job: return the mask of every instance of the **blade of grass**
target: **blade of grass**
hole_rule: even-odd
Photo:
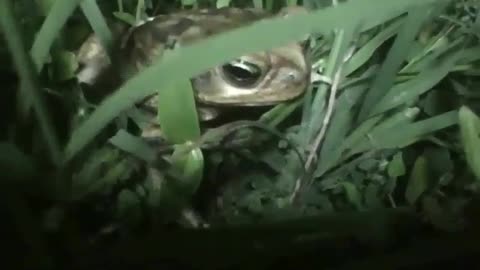
[[[263,9],[263,0],[253,0],[253,4],[255,8]]]
[[[413,122],[418,115],[420,111],[418,108],[414,107],[415,108],[407,108],[398,112],[387,118],[372,129],[365,137],[361,138],[363,140],[357,142],[353,145],[346,146],[349,147],[341,150],[345,151],[349,150],[348,154],[343,155],[345,159],[352,155],[358,153],[377,149],[369,148],[372,144],[375,144],[376,139],[381,138],[381,134],[389,131],[392,129],[403,127],[409,123]]]
[[[41,27],[34,42],[30,51],[36,71],[40,72],[42,68],[48,57],[50,49],[54,41],[58,36],[61,30],[69,17],[74,11],[81,0],[63,0],[61,1],[55,1],[47,17]]]
[[[301,102],[304,99],[301,99],[296,101],[288,103],[283,103],[276,106],[262,115],[259,120],[261,122],[266,124],[273,128],[277,126],[277,125],[292,113]]]
[[[297,0],[286,0],[287,3],[285,3],[289,6],[297,6],[298,5],[297,1],[298,2]]]
[[[458,123],[458,118],[457,111],[452,111],[420,121],[409,124],[398,126],[378,133],[374,138],[371,136],[368,149],[376,149],[399,148],[405,147],[418,141],[423,137],[437,131],[454,125]]]
[[[0,24],[6,39],[7,45],[12,55],[13,61],[22,83],[21,90],[25,91],[23,96],[29,96],[32,102],[35,116],[42,135],[46,142],[48,155],[55,166],[61,164],[61,148],[46,106],[39,89],[36,74],[32,60],[26,50],[21,31],[16,22],[13,12],[13,8],[10,0],[2,0],[0,3]]]
[[[147,144],[136,136],[134,136],[123,130],[119,130],[114,136],[109,139],[109,142],[118,148],[133,155],[134,156],[146,162],[152,162],[155,160],[156,154],[154,150]]]
[[[197,1],[195,0],[181,0],[181,4],[184,6],[191,6],[197,4]]]
[[[365,85],[359,85],[346,90],[339,97],[336,102],[337,110],[332,119],[330,127],[326,134],[325,139],[320,152],[319,158],[320,162],[316,171],[323,171],[325,167],[333,166],[329,164],[334,164],[339,161],[341,155],[341,151],[338,151],[347,134],[352,128],[356,113],[352,108],[352,107],[356,105],[358,101],[366,90],[368,86],[364,84]]]
[[[274,5],[274,0],[265,0],[265,6],[264,8],[269,11],[271,11],[269,12],[273,11]]]
[[[145,5],[145,0],[137,0],[137,4],[135,16],[136,22],[138,22],[144,19],[144,15],[146,10]]]
[[[346,75],[350,74],[367,62],[368,60],[381,45],[387,40],[393,36],[398,33],[399,28],[405,23],[405,18],[401,18],[394,22],[389,25],[358,50],[351,58],[346,65],[345,70]]]
[[[479,99],[480,97],[480,92],[476,91],[476,88],[472,89],[461,83],[453,79],[448,80],[450,81],[453,88],[458,95],[465,96],[466,98]]]
[[[274,107],[266,112],[261,116],[260,121],[272,126],[273,127],[277,125],[287,118],[302,102],[303,100],[308,99],[307,92],[305,96],[295,101],[280,104]],[[340,85],[340,89],[345,89],[370,80],[375,74],[378,67],[375,65],[373,65],[359,77],[354,78],[350,78]],[[304,111],[302,116],[305,115],[305,119],[309,119],[307,116],[308,112]]]
[[[68,38],[62,29],[59,34],[50,47],[49,54],[50,52],[50,68],[49,70],[50,78],[56,81],[62,81],[70,79],[74,77],[74,73],[76,69],[76,60],[73,53],[65,50],[65,45]],[[45,17],[47,17],[52,7],[56,0],[40,0],[42,1],[37,1],[41,14]],[[31,107],[28,97],[26,98],[22,97],[20,103],[18,107],[28,111],[22,111],[21,109],[20,115],[26,115],[30,111]]]
[[[467,162],[473,173],[480,182],[480,118],[472,112],[468,107],[462,106],[459,112],[460,125],[460,129],[461,133],[463,146],[466,157]]]
[[[395,1],[391,0],[366,0],[361,2],[354,1],[332,8],[316,11],[309,14],[294,15],[283,18],[277,18],[265,21],[207,39],[187,47],[181,48],[171,55],[154,64],[130,80],[104,102],[72,135],[66,149],[66,158],[70,159],[96,136],[99,131],[122,111],[131,106],[136,102],[175,80],[189,78],[198,74],[202,71],[240,55],[264,50],[294,40],[302,40],[305,35],[314,32],[329,33],[333,27],[344,28],[350,23],[339,18],[349,17],[353,20],[363,19],[362,31],[368,29],[405,12],[407,8],[419,5],[416,0]],[[444,0],[426,0],[421,3],[436,3]],[[253,36],[257,38],[255,43],[247,42]],[[378,12],[371,14],[372,7]],[[281,28],[283,31],[274,31]],[[205,53],[210,51],[216,54]],[[191,59],[197,60],[193,63]]]
[[[408,107],[404,109],[397,112],[389,117],[384,117],[384,120],[373,128],[371,133],[367,136],[370,136],[376,133],[384,131],[389,129],[392,128],[409,123],[410,123],[417,117],[420,112],[420,109],[416,107]]]
[[[476,46],[469,48],[464,50],[459,60],[459,65],[463,65],[467,64],[480,60],[480,47]]]
[[[372,138],[375,138],[379,136],[378,134],[385,130],[411,122],[419,113],[419,108],[408,108],[401,111],[388,118],[384,119],[384,115],[378,115],[368,119],[348,136],[335,150],[334,154],[331,156],[339,158],[336,160],[329,159],[320,165],[315,174],[317,176],[321,176],[339,162],[341,162],[349,158],[353,155],[361,152],[365,152],[377,149],[371,149],[369,148]],[[382,119],[383,121],[379,123]]]
[[[280,113],[274,117],[276,117],[274,121],[276,123],[278,123],[282,121],[285,117],[289,115],[287,111],[292,111],[296,109],[301,103],[297,101],[288,104],[288,106],[284,106],[284,104],[280,104],[273,108],[271,112],[275,111],[275,113]],[[370,48],[370,50],[364,51],[360,53],[361,49],[356,53],[351,60],[354,64],[353,65],[355,66],[348,68],[348,64],[347,63],[347,67],[350,71],[348,72],[353,72],[357,65],[361,65],[361,62],[364,61],[368,60],[368,55],[371,49],[372,51],[373,49],[372,54],[375,49],[376,48]],[[281,108],[287,108],[289,109],[285,111],[283,113]],[[384,37],[380,34],[379,34],[379,39]],[[443,3],[446,1],[440,1],[437,3]],[[359,57],[359,59],[355,59],[355,57]],[[391,19],[395,18],[396,17],[392,17]],[[307,2],[307,4],[309,3],[311,2]],[[369,23],[367,20],[367,24]],[[362,58],[366,57],[366,59]],[[269,114],[269,112],[266,113]],[[350,73],[345,73],[348,74]]]
[[[351,144],[352,145],[363,138],[382,118],[381,116],[374,116],[367,120],[350,134],[344,141],[342,145],[335,151],[339,152],[335,156],[340,156],[344,150],[349,148]],[[326,163],[321,163],[318,167],[314,174],[314,178],[320,178],[337,163],[339,159],[327,159]]]
[[[432,44],[428,47],[420,54],[415,56],[406,66],[401,69],[401,72],[419,72],[427,68],[432,65],[435,61],[437,59],[446,53],[453,48],[465,43],[466,37],[462,36],[458,38],[453,41],[449,41],[447,36],[448,32],[444,33],[445,36],[437,37],[436,42],[431,41]]]
[[[231,0],[217,0],[216,6],[217,8],[228,7],[230,4]]]
[[[358,116],[358,121],[364,121],[367,117],[371,116],[371,111],[374,105],[385,95],[386,91],[394,85],[396,75],[401,66],[408,55],[409,50],[418,32],[428,17],[426,14],[430,13],[433,7],[429,5],[413,8],[412,8],[404,22],[392,47],[389,51],[383,64],[372,84],[371,88],[366,95]]]
[[[455,66],[464,53],[464,50],[454,51],[454,52],[444,59],[442,59],[430,68],[425,70],[416,77],[416,78],[404,83],[395,86],[387,92],[381,100],[374,106],[370,110],[371,114],[379,114],[411,101],[430,90],[448,74]]]
[[[166,140],[175,144],[179,144],[199,139],[201,133],[198,118],[192,86],[189,80],[183,80],[164,87],[166,88],[158,91],[158,97],[157,118]]]
[[[176,145],[173,153],[170,160],[173,166],[169,168],[170,173],[173,173],[181,177],[176,180],[180,180],[174,184],[178,186],[177,188],[181,187],[181,192],[177,195],[184,197],[188,200],[194,195],[200,185],[201,181],[203,177],[204,169],[204,159],[203,154],[200,148],[189,149],[191,145],[187,143],[182,145]],[[185,153],[188,148],[189,152]]]
[[[405,192],[405,199],[411,206],[415,206],[415,204],[422,194],[427,190],[429,182],[429,178],[428,161],[426,157],[423,155],[416,159],[411,172]]]
[[[47,62],[48,57],[56,39],[59,35],[63,26],[68,18],[74,11],[80,0],[67,0],[63,1],[44,1],[41,3],[41,7],[45,12],[50,10],[50,12],[45,20],[36,36],[31,49],[30,52],[36,72],[40,73],[45,62]],[[29,112],[32,106],[32,101],[29,95],[23,95],[21,92],[19,98],[22,101],[19,105],[20,113],[24,115]]]
[[[419,55],[403,68],[401,72],[419,72],[425,69],[435,65],[435,61],[439,58],[446,54],[450,51],[454,50],[454,48],[460,48],[463,43],[464,45],[467,38],[463,36],[458,38],[451,42],[443,41],[445,42],[439,42],[433,49],[429,49],[428,52],[425,52],[424,55]]]
[[[355,21],[351,20],[352,24],[347,26],[346,28],[336,28],[338,29],[342,29],[337,32],[324,75],[333,80],[339,68],[343,63],[348,50],[357,31],[355,31],[360,25],[360,21]],[[306,120],[307,122],[304,139],[306,139],[305,144],[311,143],[316,132],[323,126],[324,110],[327,101],[325,98],[327,93],[331,87],[331,84],[323,83],[318,87],[311,106],[311,118]],[[345,77],[343,73],[339,78],[340,82]]]
[[[334,114],[338,88],[345,75],[343,70],[343,66],[346,60],[353,51],[352,42],[356,36],[360,33],[359,28],[361,28],[361,21],[353,21],[352,24],[343,29],[339,29],[334,43],[338,42],[337,47],[331,57],[329,67],[332,68],[332,82],[330,86],[328,100],[318,99],[318,101],[327,105],[324,111],[321,112],[321,119],[318,113],[315,115],[315,105],[323,105],[316,102],[318,96],[323,97],[324,93],[317,93],[313,103],[311,119],[307,126],[300,130],[300,134],[306,134],[307,140],[308,148],[309,153],[304,167],[306,171],[311,171],[316,170],[316,165],[311,166],[314,161],[317,154],[324,146],[325,136],[331,124],[331,119]],[[300,191],[301,188],[310,185],[312,178],[301,174],[297,179],[295,184],[295,188],[290,197],[290,201],[293,202]]]

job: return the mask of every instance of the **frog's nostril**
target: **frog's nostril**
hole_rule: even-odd
[[[293,81],[297,79],[297,75],[299,75],[293,72],[290,72],[287,76],[287,77],[289,81]]]
[[[298,72],[294,71],[290,71],[286,73],[284,78],[286,82],[293,82],[297,81],[301,79],[301,74]]]

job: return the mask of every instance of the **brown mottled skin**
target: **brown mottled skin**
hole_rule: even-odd
[[[286,16],[290,14],[306,11],[300,7],[283,9],[278,15],[272,15],[260,9],[247,9],[229,8],[183,11],[171,14],[157,16],[141,23],[129,29],[124,27],[118,27],[114,29],[114,36],[118,37],[117,44],[118,65],[126,70],[120,71],[113,71],[105,52],[93,35],[84,43],[78,54],[78,58],[83,67],[78,76],[79,81],[92,85],[101,84],[104,78],[114,78],[115,82],[111,82],[111,89],[115,88],[129,77],[118,73],[133,75],[162,56],[165,50],[175,46],[187,45],[215,34],[241,27],[263,19],[267,19],[276,16]],[[296,98],[303,94],[310,80],[310,68],[305,56],[304,49],[299,41],[265,51],[239,57],[235,67],[240,66],[243,70],[251,68],[259,73],[257,79],[246,85],[241,85],[229,79],[232,75],[220,65],[196,77],[191,79],[198,104],[216,107],[221,106],[256,106],[271,105],[291,100]],[[155,95],[142,104],[152,109],[156,108]],[[209,120],[207,115],[204,120]]]

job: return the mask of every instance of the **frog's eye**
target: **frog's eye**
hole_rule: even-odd
[[[262,69],[257,65],[250,62],[244,60],[238,59],[222,66],[221,70],[224,77],[227,81],[235,86],[246,88],[255,86],[262,76]]]

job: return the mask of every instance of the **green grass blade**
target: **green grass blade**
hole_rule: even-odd
[[[458,65],[459,64],[463,64],[463,65],[467,64],[480,60],[480,47],[476,46],[468,49],[465,49],[460,57]]]
[[[395,81],[395,77],[402,64],[407,57],[411,46],[421,27],[429,16],[426,16],[432,8],[429,4],[421,7],[412,8],[400,30],[396,39],[392,47],[389,51],[383,64],[369,91],[366,96],[359,114],[359,121],[364,121],[367,117],[371,116],[371,111],[374,105],[385,95],[386,91],[394,85]]]
[[[134,136],[123,130],[119,130],[114,136],[110,138],[109,142],[119,149],[126,152],[131,154],[136,157],[146,162],[152,162],[156,159],[156,154],[154,150],[147,144],[136,136]]]
[[[274,7],[274,0],[265,0],[265,9],[269,11],[272,11]]]
[[[449,43],[448,36],[442,37],[444,38],[439,38],[437,42],[432,45],[424,49],[423,52],[411,59],[409,63],[400,71],[405,72],[420,72],[425,69],[430,67],[435,66],[435,61],[443,55],[447,53],[454,48],[459,46],[465,43],[466,37],[460,37]]]
[[[362,195],[361,193],[355,185],[349,182],[341,182],[340,184],[343,188],[346,196],[349,203],[355,206],[356,210],[364,210],[364,207],[362,201]]]
[[[348,154],[343,158],[346,158],[354,154],[355,154],[371,150],[376,150],[375,145],[377,145],[377,140],[382,140],[383,138],[381,136],[395,128],[399,129],[405,127],[409,123],[413,121],[420,111],[418,108],[407,108],[393,115],[386,119],[376,126],[369,132],[363,137],[361,141],[357,141],[355,144],[345,145],[346,148],[343,150],[349,150]]]
[[[364,63],[364,61],[367,61],[371,53],[373,53],[376,48],[374,47],[381,45],[380,40],[386,39],[393,34],[388,32],[392,30],[394,34],[399,31],[394,31],[390,28],[389,31],[386,30],[375,37],[371,42],[372,43],[368,43],[367,48],[363,49],[363,46],[357,53],[353,55],[352,59],[346,64],[346,76],[352,72]],[[362,31],[370,28],[376,26],[376,25],[372,23],[376,16],[372,16],[367,19],[366,18],[362,21],[363,25]],[[280,122],[289,114],[287,112],[283,113],[283,111],[275,120],[276,124]],[[300,102],[294,102],[289,104],[288,111],[291,111],[303,103]],[[281,111],[281,108],[285,108],[284,104],[280,104],[273,108],[272,111],[275,110],[276,112]],[[383,21],[379,20],[375,21],[379,24],[384,23],[399,16],[393,16]],[[338,25],[342,25],[342,22],[334,22]],[[439,3],[442,3],[446,1],[436,1]],[[396,15],[400,15],[403,13],[401,12]],[[392,26],[393,29],[395,22]],[[379,6],[371,8],[376,8]],[[401,21],[397,22],[400,23]]]
[[[462,105],[459,112],[459,121],[462,140],[466,157],[467,163],[478,180],[480,180],[480,118],[468,108]]]
[[[394,22],[389,25],[358,50],[347,63],[345,69],[345,73],[346,75],[350,74],[366,63],[378,48],[387,40],[393,36],[398,33],[400,26],[405,23],[405,19],[403,18]]]
[[[190,149],[192,145],[188,144],[178,145],[176,146],[174,152],[171,157],[171,161],[172,165],[169,169],[172,173],[180,177],[175,184],[180,190],[177,189],[177,192],[181,190],[181,194],[177,195],[187,198],[185,199],[190,199],[197,190],[200,184],[203,177],[204,167],[204,159],[203,154],[200,148],[196,148]]]
[[[353,146],[360,142],[364,137],[368,135],[368,133],[372,131],[377,124],[383,119],[383,115],[378,115],[368,119],[359,126],[354,130],[351,133],[343,142],[340,147],[339,151],[343,152],[349,149],[353,148]]]
[[[275,127],[281,122],[287,118],[296,108],[301,102],[301,99],[296,101],[288,103],[283,103],[276,106],[262,115],[259,120],[259,121],[264,123],[268,125],[273,128],[274,127]]]
[[[376,133],[375,135],[369,136],[368,146],[359,145],[355,152],[362,152],[371,149],[375,150],[376,149],[401,148],[412,144],[418,141],[436,131],[449,127],[458,123],[457,111],[451,111],[434,117],[408,124],[401,125]]]
[[[418,108],[406,108],[387,118],[375,127],[363,138],[350,148],[346,148],[345,150],[350,150],[347,157],[354,154],[371,150],[375,150],[376,148],[371,146],[377,145],[377,140],[381,140],[384,138],[380,137],[385,133],[397,128],[398,130],[414,120],[418,115],[420,111]]]
[[[37,5],[41,10],[42,14],[47,14],[51,7],[52,7],[56,0],[38,0],[36,1],[35,1]]]
[[[184,80],[174,84],[165,86],[165,89],[158,91],[158,106],[157,110],[158,114],[158,120],[166,140],[175,144],[179,144],[196,140],[200,137],[200,129],[193,91],[191,84],[189,80]]]
[[[286,0],[287,3],[285,3],[289,6],[296,6],[298,5],[298,1],[296,0]]]
[[[313,12],[307,15],[296,15],[285,18],[276,18],[268,21],[262,22],[204,40],[188,47],[181,48],[174,53],[148,68],[130,80],[104,102],[73,134],[66,148],[66,159],[71,158],[95,137],[98,132],[102,129],[122,111],[131,106],[136,102],[169,84],[175,80],[189,78],[207,69],[240,55],[264,50],[294,40],[301,40],[306,35],[313,32],[328,33],[334,28],[344,28],[350,24],[342,19],[346,17],[356,20],[362,19],[362,31],[368,29],[405,12],[407,8],[419,5],[416,0],[393,1],[375,0],[366,0],[361,2],[355,1],[340,5],[336,7]],[[442,0],[426,0],[421,3],[435,3]],[[253,35],[256,39],[255,43],[247,42]],[[377,11],[371,14],[373,8]],[[204,52],[215,52],[214,54]],[[195,62],[190,61],[195,58]]]
[[[336,101],[336,111],[331,120],[330,126],[326,134],[320,153],[319,158],[320,162],[318,170],[322,171],[326,170],[323,168],[329,167],[339,161],[341,154],[340,147],[344,141],[346,136],[351,130],[355,119],[356,111],[352,110],[352,107],[356,105],[358,101],[367,89],[367,85],[360,85],[346,90]]]
[[[359,25],[360,21],[352,21],[352,24],[347,26],[346,28],[337,28],[335,39],[324,75],[333,80],[343,62],[352,43],[352,41],[356,33],[356,30]],[[323,119],[325,116],[325,110],[327,106],[328,92],[331,91],[331,85],[323,82],[318,88],[311,104],[311,119],[306,119],[303,121],[308,121],[306,127],[304,138],[305,139],[304,143],[309,144],[313,139],[316,134],[321,128],[323,125]],[[343,72],[339,79],[343,81]],[[303,111],[310,111],[308,108]]]
[[[195,0],[181,0],[181,4],[184,6],[189,6],[197,4],[197,1]]]
[[[58,36],[62,28],[71,14],[73,13],[78,4],[82,0],[63,0],[59,1],[55,1],[47,17],[41,27],[33,44],[30,52],[37,72],[41,71],[41,70],[49,55],[50,49],[54,41]]]
[[[453,70],[456,64],[463,55],[464,51],[456,51],[445,59],[443,59],[435,65],[419,74],[416,78],[404,83],[394,86],[371,110],[371,114],[379,114],[411,101],[430,90],[450,72]]]
[[[231,0],[217,0],[216,6],[217,8],[228,7],[230,4]]]
[[[408,203],[413,207],[417,201],[423,193],[427,190],[429,183],[428,162],[425,156],[419,156],[416,160],[409,179],[406,189],[405,194],[405,198]]]
[[[263,0],[253,0],[253,6],[256,8],[263,9]]]
[[[416,107],[411,107],[401,110],[387,118],[379,124],[374,128],[369,136],[376,136],[373,134],[385,131],[407,123],[411,123],[418,115],[420,113],[420,109]]]
[[[38,87],[38,83],[32,60],[26,49],[25,45],[22,39],[21,31],[16,22],[11,2],[8,0],[4,0],[0,2],[0,25],[5,35],[7,45],[12,55],[13,60],[21,81],[21,89],[25,94],[21,96],[27,96],[31,99],[35,116],[37,120],[40,131],[47,144],[47,151],[51,160],[55,165],[59,165],[61,161],[61,147],[51,120],[45,103],[41,95],[40,89]]]
[[[316,178],[321,176],[338,163],[349,158],[355,154],[367,151],[372,150],[371,144],[375,141],[378,136],[377,134],[383,131],[411,121],[418,114],[419,110],[416,108],[409,108],[379,122],[384,118],[381,114],[368,119],[357,128],[347,137],[343,141],[337,148],[332,156],[336,157],[336,159],[329,159],[316,170],[315,174]]]

